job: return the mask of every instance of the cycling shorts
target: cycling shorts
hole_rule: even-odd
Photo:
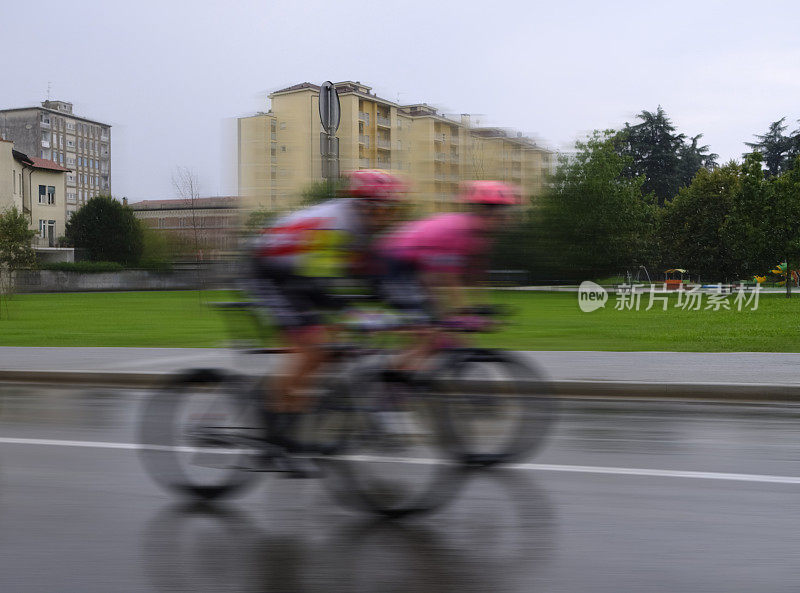
[[[285,330],[321,325],[325,323],[325,314],[343,308],[344,302],[340,297],[332,292],[332,288],[324,279],[313,277],[302,276],[286,270],[256,262],[254,265],[249,290],[261,309],[265,311],[278,327]]]

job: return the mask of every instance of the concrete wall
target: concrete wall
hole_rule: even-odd
[[[21,293],[50,292],[86,292],[109,291],[158,290],[185,289],[198,288],[201,283],[194,272],[161,274],[147,271],[133,270],[117,272],[85,274],[81,273],[45,270],[18,271],[16,290]]]
[[[13,141],[16,149],[31,156],[39,157],[41,149],[41,130],[39,124],[39,110],[34,108],[10,112],[0,114],[0,133],[5,139]]]
[[[20,197],[18,200],[18,192],[14,192],[15,178],[17,175],[17,162],[13,159],[12,154],[13,144],[9,141],[0,140],[0,213],[15,206],[21,211],[22,209],[22,201]],[[18,176],[17,178],[17,184],[19,184]]]

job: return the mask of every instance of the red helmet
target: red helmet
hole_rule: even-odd
[[[462,202],[473,204],[498,205],[516,205],[521,202],[518,189],[508,184],[497,181],[479,180],[464,182],[461,187],[460,198]]]
[[[347,195],[358,198],[363,198],[389,200],[396,199],[404,189],[404,184],[395,176],[385,171],[374,169],[356,170],[349,174],[349,182],[345,192]]]

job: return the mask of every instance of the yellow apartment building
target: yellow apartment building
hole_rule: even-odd
[[[471,179],[499,179],[518,184],[525,195],[534,196],[541,192],[551,153],[520,135],[512,137],[501,129],[473,128],[467,114],[456,120],[445,117],[426,104],[400,105],[372,94],[371,87],[352,81],[335,83],[340,100],[341,118],[338,132],[341,171],[369,168],[385,169],[403,176],[409,183],[411,198],[426,210],[449,209],[461,181]],[[309,83],[301,83],[269,94],[271,110],[238,119],[238,167],[239,193],[248,207],[259,209],[284,209],[296,204],[304,187],[321,179],[319,100],[319,86]]]
[[[70,171],[51,160],[35,157],[31,157],[15,149],[11,141],[0,139],[0,212],[15,207],[29,220],[29,228],[37,232],[32,242],[32,246],[39,250],[55,249],[59,237],[64,235],[66,222],[66,175]]]

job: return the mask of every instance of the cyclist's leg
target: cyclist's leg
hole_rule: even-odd
[[[382,281],[381,294],[386,303],[402,312],[414,315],[421,320],[420,327],[412,332],[412,339],[407,347],[402,350],[395,359],[393,366],[397,371],[415,371],[421,369],[436,349],[438,334],[432,323],[436,317],[428,289],[423,282],[421,269],[416,262],[388,257],[385,263],[385,276]]]
[[[269,440],[280,440],[298,415],[309,410],[309,403],[303,394],[310,378],[324,360],[324,344],[327,333],[316,306],[315,287],[311,287],[303,278],[272,268],[260,266],[253,291],[261,306],[279,328],[281,336],[291,352],[287,363],[269,384],[265,397],[265,414]]]

